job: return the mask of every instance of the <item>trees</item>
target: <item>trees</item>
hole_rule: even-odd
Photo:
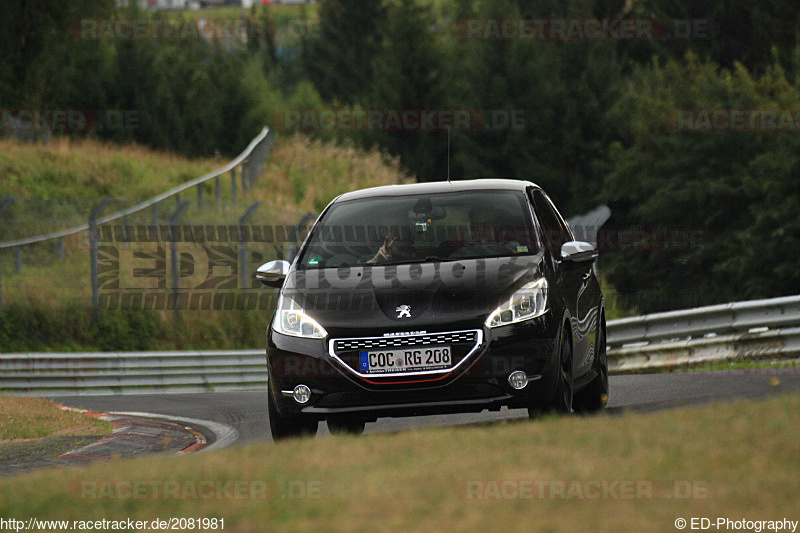
[[[45,91],[46,69],[49,59],[47,55],[52,48],[74,39],[69,33],[71,25],[81,18],[108,17],[113,7],[113,0],[67,0],[60,2],[49,2],[45,8],[36,2],[29,2],[25,0],[9,0],[0,3],[0,47],[3,51],[3,57],[0,61],[0,98],[8,105],[30,106],[37,105],[42,97],[41,91]]]
[[[363,108],[378,110],[440,110],[444,108],[446,88],[442,77],[443,59],[436,36],[430,30],[431,18],[429,9],[412,2],[400,2],[388,6],[386,22],[381,30],[382,40],[371,65],[372,78],[361,101]],[[359,132],[358,136],[368,145],[378,145],[401,157],[405,165],[413,169],[423,179],[442,179],[445,169],[446,137],[439,131],[413,130],[380,130]]]
[[[656,308],[667,308],[675,291],[691,291],[699,303],[784,294],[800,289],[794,270],[781,254],[795,252],[799,233],[793,216],[798,200],[797,134],[793,131],[708,131],[677,128],[670,120],[679,109],[799,110],[800,46],[796,29],[800,16],[790,0],[744,4],[720,0],[704,0],[688,4],[674,1],[564,0],[323,0],[318,4],[319,32],[303,31],[298,41],[280,40],[271,7],[252,12],[269,28],[265,41],[242,46],[199,40],[79,40],[64,32],[70,21],[86,17],[148,17],[160,15],[114,10],[112,1],[64,0],[48,10],[20,0],[10,0],[0,5],[0,46],[0,97],[6,107],[115,109],[139,111],[142,119],[136,131],[90,132],[108,138],[132,138],[152,146],[192,154],[233,153],[263,125],[280,118],[280,109],[451,110],[482,114],[487,123],[452,131],[452,177],[508,176],[533,180],[545,187],[569,215],[585,211],[603,200],[611,205],[616,227],[693,229],[695,239],[676,248],[663,245],[656,234],[636,250],[604,251],[604,272],[620,289],[639,293]],[[465,39],[458,26],[468,20],[584,19],[650,19],[657,30],[674,31],[679,22],[703,33],[677,38],[633,40]],[[382,146],[422,179],[443,179],[447,168],[447,133],[441,129],[375,129],[319,132],[320,138],[350,138],[365,146]],[[763,274],[763,258],[773,259],[777,276]],[[522,122],[509,123],[512,114]]]
[[[319,8],[319,33],[305,42],[305,64],[309,78],[326,100],[354,104],[364,97],[374,78],[372,71],[374,65],[373,61],[383,42],[382,29],[387,20],[387,10],[382,1],[344,0],[321,0]]]
[[[788,82],[781,66],[775,62],[762,76],[752,76],[742,64],[728,70],[691,54],[684,60],[638,69],[626,84],[623,94],[611,113],[611,121],[622,122],[627,115],[629,137],[611,149],[611,169],[605,180],[603,194],[614,214],[611,225],[618,228],[641,227],[643,237],[630,249],[605,254],[604,272],[619,290],[637,293],[639,301],[655,310],[676,307],[674,294],[692,292],[697,305],[796,293],[800,288],[800,277],[793,266],[800,248],[800,229],[793,211],[798,204],[800,161],[797,114],[800,90]],[[763,126],[760,121],[738,127],[725,120],[709,123],[680,119],[681,110],[757,110],[769,112],[788,110],[793,122],[783,131]]]

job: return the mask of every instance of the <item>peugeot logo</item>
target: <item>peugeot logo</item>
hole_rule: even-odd
[[[398,314],[397,318],[411,318],[411,307],[408,305],[404,305],[397,306],[396,311]]]

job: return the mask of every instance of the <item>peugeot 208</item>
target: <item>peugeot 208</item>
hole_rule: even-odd
[[[268,408],[271,433],[275,439],[316,433],[319,422],[325,419],[331,432],[359,433],[376,418],[523,408],[533,417],[545,411],[594,411],[604,407],[608,394],[604,302],[594,268],[598,253],[593,245],[575,240],[571,230],[541,187],[523,180],[488,179],[379,187],[342,194],[327,206],[310,230],[293,263],[274,260],[258,269],[257,278],[268,286],[280,288],[276,312],[267,333]]]

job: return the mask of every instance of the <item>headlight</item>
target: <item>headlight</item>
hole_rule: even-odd
[[[321,339],[327,337],[327,332],[321,325],[312,318],[306,314],[304,310],[291,298],[285,297],[281,294],[278,303],[273,328],[276,332],[297,337]]]
[[[547,310],[547,282],[544,277],[525,285],[513,294],[509,300],[501,305],[489,315],[485,323],[487,327],[492,328],[506,325],[530,319],[544,314]]]

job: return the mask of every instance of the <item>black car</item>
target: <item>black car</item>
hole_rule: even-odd
[[[277,309],[267,336],[269,425],[274,439],[316,433],[319,421],[326,420],[331,432],[363,433],[365,423],[388,417],[525,408],[532,417],[544,412],[595,411],[605,406],[608,394],[604,302],[594,268],[598,252],[591,244],[574,240],[573,233],[542,189],[529,181],[486,179],[379,187],[342,194],[326,207],[308,234],[293,264],[277,260],[260,267],[256,276],[266,285],[281,288]]]

